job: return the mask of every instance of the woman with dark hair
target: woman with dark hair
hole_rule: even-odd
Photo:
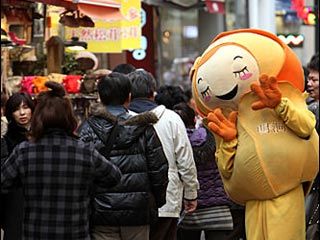
[[[15,146],[22,142],[27,140],[31,122],[32,113],[34,109],[34,104],[32,99],[30,95],[26,93],[15,93],[9,97],[4,108],[5,116],[8,122],[8,126],[6,134],[4,136],[4,147],[7,152],[6,156],[2,156],[2,160],[3,162],[13,150]],[[11,192],[7,194],[1,194],[1,207],[3,210],[3,214],[1,214],[2,221],[2,227],[4,231],[4,240],[12,240],[21,239],[22,230],[23,212],[23,208],[24,202],[22,190],[19,186],[16,190]]]
[[[246,238],[245,236],[241,236],[236,232],[238,227],[239,226],[232,226],[237,223],[233,220],[231,207],[233,203],[228,197],[224,190],[224,187],[217,166],[214,155],[216,148],[214,139],[212,134],[202,125],[195,129],[195,112],[188,104],[183,102],[174,106],[173,109],[181,118],[186,126],[187,132],[193,151],[194,158],[197,169],[197,175],[200,186],[198,193],[198,205],[196,210],[192,213],[188,213],[183,217],[180,218],[180,223],[178,226],[178,240],[201,240],[201,231],[204,231],[205,237],[206,240],[221,240]]]
[[[1,192],[6,193],[15,187],[16,181],[21,183],[25,200],[23,228],[23,239],[29,240],[44,239],[80,239],[85,240],[90,239],[89,232],[89,207],[90,197],[94,190],[103,192],[107,188],[115,186],[120,180],[121,176],[120,170],[108,161],[91,146],[78,140],[74,133],[77,123],[70,100],[66,96],[62,85],[49,81],[45,84],[50,90],[39,94],[31,125],[31,141],[26,141],[16,146],[2,167],[1,174]]]
[[[5,136],[9,153],[11,153],[14,147],[21,142],[27,140],[27,133],[29,132],[31,123],[31,119],[34,108],[34,104],[31,96],[27,93],[16,93],[10,96],[6,104],[5,109],[5,115],[7,119],[9,124],[7,133]]]

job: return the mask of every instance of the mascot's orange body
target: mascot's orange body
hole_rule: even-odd
[[[314,128],[315,120],[313,114],[308,111],[305,103],[303,70],[298,59],[291,49],[273,34],[261,30],[249,29],[243,29],[219,34],[201,57],[197,59],[192,70],[192,79],[193,93],[199,114],[207,117],[209,128],[214,132],[217,145],[216,159],[227,192],[234,201],[246,205],[246,227],[248,240],[262,239],[304,239],[304,196],[307,192],[318,170],[318,136]]]

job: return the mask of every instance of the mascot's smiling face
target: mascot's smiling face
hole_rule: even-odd
[[[243,95],[250,91],[250,86],[252,82],[258,82],[260,75],[265,74],[276,77],[278,81],[288,82],[301,91],[304,91],[304,85],[303,72],[300,61],[291,49],[274,34],[258,29],[239,29],[220,34],[213,40],[204,52],[195,62],[191,70],[190,75],[192,79],[192,90],[198,113],[204,117],[211,111],[218,107],[222,109],[226,113],[231,110],[237,110]]]
[[[224,45],[207,53],[208,57],[204,56],[204,61],[201,61],[201,64],[194,78],[198,95],[202,103],[211,109],[214,109],[217,105],[221,106],[222,105],[227,106],[228,104],[230,108],[235,109],[239,102],[240,98],[244,93],[249,91],[251,83],[258,80],[260,74],[258,64],[256,60],[248,50],[240,46],[232,44]]]

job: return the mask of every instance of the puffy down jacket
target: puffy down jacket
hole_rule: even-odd
[[[152,125],[153,123],[157,122],[157,118],[154,114],[149,112],[129,118],[129,114],[125,112],[118,118],[119,130],[112,147],[109,158],[112,163],[118,166],[122,173],[122,178],[119,184],[103,194],[96,195],[93,202],[92,225],[122,226],[133,226],[144,225],[152,223],[156,220],[158,214],[157,209],[165,204],[166,189],[168,182],[168,164],[159,139]],[[109,136],[114,123],[116,121],[116,117],[106,110],[105,106],[100,105],[91,112],[94,114],[80,127],[79,131],[80,139],[86,142],[93,142],[98,150],[102,148]]]

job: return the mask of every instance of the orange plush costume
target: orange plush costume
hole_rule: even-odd
[[[241,29],[220,34],[213,41],[201,57],[197,59],[191,72],[193,93],[198,111],[201,115],[206,116],[205,120],[214,134],[217,143],[216,160],[227,192],[233,200],[246,206],[246,232],[249,240],[280,239],[300,240],[305,238],[304,207],[304,197],[318,171],[318,136],[314,128],[315,122],[313,114],[308,111],[305,101],[303,71],[299,60],[292,50],[273,34],[258,29]]]

